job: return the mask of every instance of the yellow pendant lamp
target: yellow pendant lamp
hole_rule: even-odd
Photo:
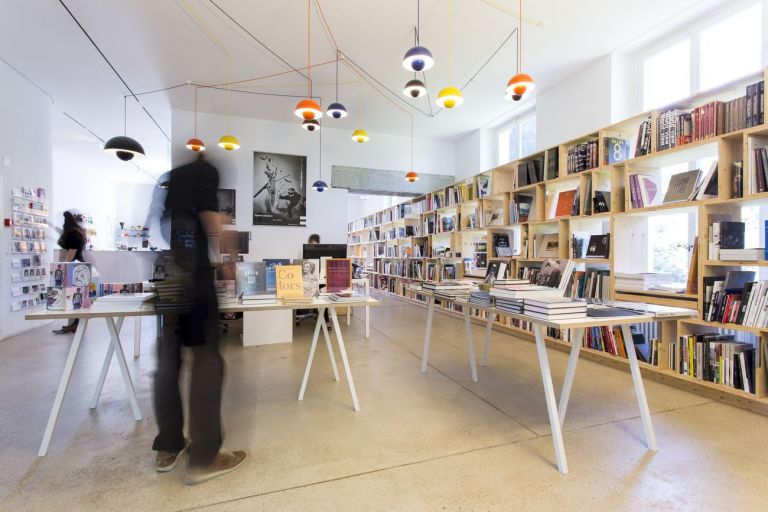
[[[194,137],[188,140],[186,144],[187,148],[195,152],[205,151],[206,147],[202,140],[197,137],[197,86],[195,86],[194,95]]]
[[[436,103],[439,107],[449,109],[460,106],[464,101],[461,90],[453,86],[449,86],[442,89],[438,94],[436,101]],[[448,24],[449,44],[449,56],[448,60],[449,78],[449,82],[452,81],[452,30],[453,0],[449,0],[449,20]]]
[[[234,135],[231,135],[231,73],[229,67],[230,67],[229,56],[227,56],[228,77],[227,90],[227,101],[228,115],[227,119],[228,123],[228,130],[230,134],[223,135],[218,142],[218,146],[227,151],[231,151],[239,149],[241,147],[240,142]]]
[[[529,74],[521,72],[522,66],[522,28],[524,24],[522,10],[522,0],[519,0],[519,21],[517,33],[517,74],[509,80],[505,92],[505,99],[513,101],[520,101],[526,94],[530,94],[534,90],[535,86],[533,79]]]
[[[219,147],[228,151],[236,150],[240,148],[240,142],[235,136],[231,135],[224,135],[219,139],[218,144]]]
[[[368,134],[365,130],[361,129],[357,129],[353,132],[352,137],[351,137],[353,141],[360,143],[364,143],[370,140],[370,138]]]
[[[307,60],[308,64],[307,69],[307,97],[298,102],[294,110],[294,114],[305,121],[317,120],[321,118],[323,114],[320,105],[312,99],[311,88],[311,68],[310,38],[311,40],[310,23],[311,19],[310,14],[310,8],[311,0],[307,0]],[[306,129],[307,123],[302,126]]]

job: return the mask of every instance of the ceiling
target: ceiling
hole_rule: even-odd
[[[245,29],[297,69],[307,65],[307,4],[306,0],[256,1],[232,0],[63,0],[135,93],[186,83],[224,84],[291,70],[246,33]],[[407,100],[398,93],[410,76],[401,66],[402,55],[412,44],[416,13],[415,0],[319,0],[320,5],[339,49],[382,84],[376,91],[343,63],[339,69],[339,99],[351,113],[345,120],[323,120],[340,128],[409,135],[411,113],[416,136],[451,140],[505,116],[520,105],[503,100],[503,90],[516,65],[515,37],[511,38],[464,89],[465,105],[451,111],[431,110],[427,99]],[[1,1],[0,6],[0,56],[55,98],[54,110],[67,113],[103,139],[123,133],[123,96],[127,91],[57,0]],[[528,0],[523,7],[526,21],[523,27],[524,69],[536,78],[539,93],[601,56],[659,30],[669,30],[670,23],[681,24],[709,9],[720,0],[578,0]],[[516,0],[421,0],[421,43],[433,52],[437,65],[426,74],[431,98],[445,85],[464,86],[516,27]],[[306,80],[295,71],[278,76],[236,84],[231,88],[271,95],[229,93],[225,90],[197,89],[198,110],[297,123],[291,111],[299,96],[307,94]],[[141,102],[156,120],[159,129],[133,100],[128,101],[128,133],[141,141],[149,156],[142,165],[154,173],[168,164],[168,141],[171,108],[194,109],[194,87],[183,85],[172,90],[140,96]],[[313,64],[335,60],[335,50],[319,19],[317,7],[313,0],[311,12],[311,56]],[[326,105],[335,99],[335,65],[331,63],[312,69],[313,91]],[[66,143],[69,137],[91,137],[80,127],[66,118],[56,136],[56,144]],[[383,85],[398,94],[397,99],[382,90]],[[238,27],[222,10],[243,27]]]

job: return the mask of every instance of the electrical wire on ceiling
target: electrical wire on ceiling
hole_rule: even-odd
[[[147,109],[140,101],[131,88],[127,83],[104,53],[72,12],[63,0],[59,0],[60,3],[90,42],[130,93],[130,96],[139,104],[146,114],[152,121],[169,143],[171,139]]]

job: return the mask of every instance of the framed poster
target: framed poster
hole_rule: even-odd
[[[303,156],[272,153],[254,152],[253,225],[298,226],[306,226],[306,171],[307,157]]]
[[[232,224],[236,224],[236,191],[233,189],[218,189],[217,194],[219,213],[226,215],[230,219]]]

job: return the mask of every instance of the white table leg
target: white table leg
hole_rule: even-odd
[[[572,340],[572,345],[568,365],[559,403],[558,412],[561,426],[563,425],[566,412],[578,361],[584,333],[584,328],[579,328],[574,330],[574,336]]]
[[[370,339],[370,308],[369,306],[365,306],[365,337],[366,339]]]
[[[560,472],[564,474],[568,473],[567,463],[562,435],[561,426],[558,414],[556,400],[552,382],[545,342],[544,339],[543,328],[539,323],[534,323],[533,326],[536,342],[538,357],[540,365],[549,417],[558,468]]]
[[[324,336],[331,363],[334,379],[335,381],[339,381],[338,371],[332,344],[329,334],[328,330],[327,325],[324,319],[324,315],[319,315],[318,320],[322,322],[322,329]]]
[[[134,350],[133,357],[137,359],[140,355],[141,341],[141,317],[137,316],[134,320]]]
[[[92,409],[96,408],[101,394],[114,352],[114,346],[110,339],[110,342],[101,370],[97,385],[93,395],[90,407]],[[124,319],[124,317],[118,317],[116,328],[117,333],[121,332]]]
[[[464,314],[464,319],[465,325],[468,356],[471,376],[473,382],[478,382],[474,345],[474,340],[470,317],[470,308],[467,304],[463,306]]]
[[[352,308],[349,306],[347,306],[346,309],[346,325],[349,326],[351,325],[351,314]]]
[[[427,320],[426,331],[424,341],[423,354],[422,359],[421,372],[424,373],[426,372],[428,363],[429,347],[431,339],[431,335],[433,318],[435,299],[432,297],[428,297],[428,305]]]
[[[121,371],[124,383],[129,396],[129,400],[131,404],[136,421],[141,421],[143,417],[140,410],[131,378],[116,326],[113,318],[105,318],[111,337],[111,341],[119,367]]]
[[[323,308],[318,308],[318,319],[316,323],[308,357],[302,382],[298,398],[299,401],[303,400],[306,389],[311,368],[313,361],[321,327],[324,322],[323,318],[325,309]]]
[[[354,410],[359,412],[360,408],[352,376],[343,339],[336,312],[336,308],[331,308],[331,317],[336,337],[341,355],[344,368],[352,398]]]
[[[69,352],[53,405],[39,450],[38,456],[45,456],[59,417],[64,397],[66,393],[72,372],[87,325],[88,319],[80,319]]]
[[[483,345],[483,350],[481,362],[481,367],[486,367],[488,359],[489,346],[492,333],[493,324],[495,313],[490,312],[486,312],[487,318],[487,322]]]
[[[650,414],[641,374],[629,325],[623,325],[621,328],[622,335],[627,353],[636,396],[641,416],[647,447],[653,451],[657,451],[657,444]]]

